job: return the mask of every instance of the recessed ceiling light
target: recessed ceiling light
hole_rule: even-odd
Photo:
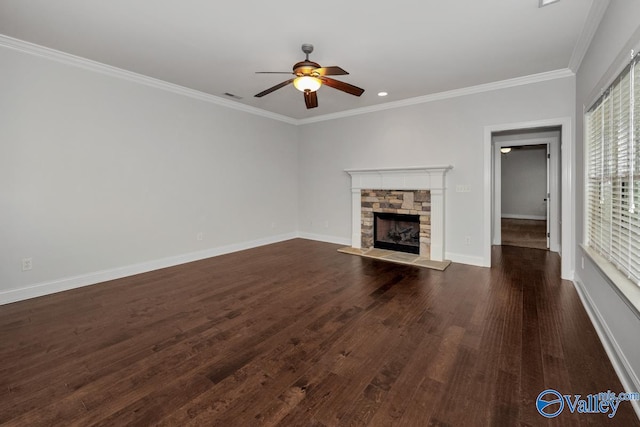
[[[560,0],[539,0],[539,8],[558,2]]]
[[[388,95],[388,93],[383,91],[381,92],[379,92],[378,95],[379,97],[383,97]]]
[[[505,154],[509,153],[512,149],[511,147],[502,147],[504,148],[500,148],[501,153]]]

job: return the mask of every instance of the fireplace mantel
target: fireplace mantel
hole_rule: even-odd
[[[344,170],[351,176],[352,202],[352,247],[361,248],[361,189],[396,190],[429,190],[431,194],[431,236],[430,259],[437,261],[444,261],[444,203],[445,175],[453,166],[447,165],[445,166],[423,166],[400,168],[354,169]]]

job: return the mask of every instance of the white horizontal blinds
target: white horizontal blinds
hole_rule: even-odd
[[[585,116],[586,124],[586,133],[585,137],[588,150],[587,183],[587,199],[588,245],[603,255],[635,282],[640,284],[640,112],[640,65],[636,57],[630,66],[622,73]]]
[[[602,173],[603,167],[602,134],[602,104],[599,104],[595,109],[588,113],[587,119],[588,145],[589,153],[588,184],[589,242],[592,247],[602,253],[602,206],[604,202]]]
[[[632,64],[630,72],[630,97],[629,132],[630,144],[634,154],[631,165],[632,173],[631,182],[633,186],[632,199],[632,209],[637,214],[631,214],[629,222],[630,236],[629,267],[629,273],[640,285],[640,128],[640,87],[640,63],[637,56]]]
[[[629,201],[629,175],[631,159],[631,153],[628,134],[629,126],[630,82],[628,73],[626,73],[611,90],[618,108],[614,109],[614,125],[615,133],[612,143],[616,145],[618,152],[618,170],[616,178],[616,187],[613,194],[614,200],[611,202],[615,205],[612,221],[613,228],[612,233],[615,237],[612,242],[612,248],[610,253],[606,253],[616,266],[626,273],[630,257],[629,248],[629,222],[630,218],[629,211],[630,206]]]

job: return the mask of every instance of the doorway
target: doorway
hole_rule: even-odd
[[[493,185],[494,189],[493,212],[493,245],[507,245],[546,249],[556,252],[561,252],[560,169],[560,151],[561,127],[550,127],[517,129],[493,132],[491,136],[493,148]]]
[[[550,245],[549,216],[549,158],[550,144],[538,144],[534,145],[520,145],[501,147],[501,245],[524,247],[547,250]]]

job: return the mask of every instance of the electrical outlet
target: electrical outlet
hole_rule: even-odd
[[[29,258],[23,258],[22,261],[22,271],[27,271],[32,270],[33,263],[31,257],[27,257]]]
[[[327,220],[325,220],[324,225],[325,228],[329,228],[329,221]]]
[[[276,228],[276,224],[277,223],[273,222],[271,224],[271,229],[275,229]]]
[[[196,238],[198,241],[202,241],[204,237],[204,236],[203,232],[198,232]]]
[[[470,245],[471,243],[471,236],[465,236],[465,245]]]
[[[456,192],[460,193],[464,193],[471,192],[471,189],[469,185],[456,185]]]

